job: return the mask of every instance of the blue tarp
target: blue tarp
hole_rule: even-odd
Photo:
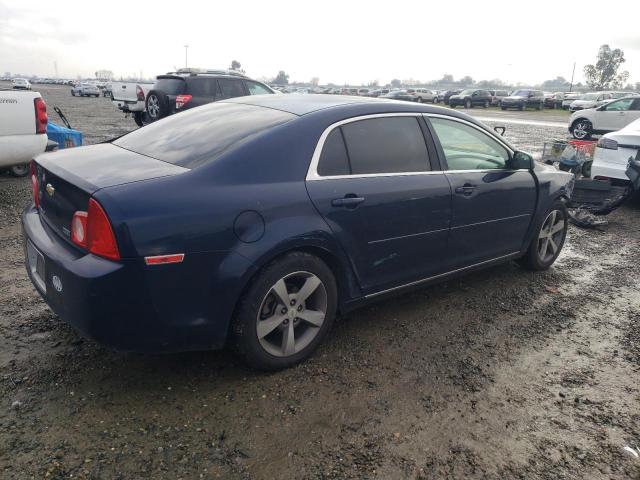
[[[81,132],[76,130],[63,127],[52,122],[49,122],[47,126],[47,135],[49,139],[55,141],[58,145],[59,149],[81,146],[83,142],[83,136]]]

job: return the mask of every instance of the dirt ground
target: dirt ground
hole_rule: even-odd
[[[530,273],[511,263],[375,304],[340,319],[324,344],[308,362],[286,371],[266,375],[248,370],[225,351],[158,356],[114,353],[80,337],[52,313],[31,286],[24,269],[19,214],[30,197],[29,181],[0,175],[0,478],[7,479],[352,479],[510,478],[577,479],[640,479],[640,460],[623,447],[640,448],[640,266],[640,204],[634,201],[610,215],[610,224],[601,231],[570,229],[567,244],[555,266],[546,273]],[[48,106],[60,105],[73,125],[85,132],[86,144],[101,141],[136,127],[103,99],[71,98],[66,87],[41,88]],[[517,145],[541,148],[542,140],[565,133],[552,128],[508,125],[507,136]]]

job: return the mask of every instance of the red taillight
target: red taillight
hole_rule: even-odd
[[[46,104],[42,98],[35,98],[34,103],[36,123],[36,134],[45,134],[47,129],[48,119]]]
[[[144,101],[145,99],[145,97],[143,89],[138,85],[136,86],[136,90],[137,100],[140,101]]]
[[[39,180],[38,180],[36,164],[34,160],[31,160],[30,165],[30,174],[32,186],[32,192],[34,204],[37,209],[39,206]]]
[[[71,238],[74,243],[94,254],[114,260],[119,260],[120,258],[118,247],[111,224],[104,210],[97,201],[92,198],[89,201],[88,212],[78,211],[73,216],[71,228]]]
[[[177,95],[176,98],[176,109],[178,109],[182,107],[186,104],[192,99],[192,95]]]

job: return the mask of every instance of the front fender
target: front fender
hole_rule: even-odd
[[[559,199],[566,201],[570,199],[572,194],[575,181],[574,175],[570,173],[557,170],[555,167],[538,162],[534,162],[533,174],[537,188],[537,196],[536,209],[526,236],[521,249],[522,253],[526,251],[534,236],[538,229],[539,225],[544,219],[547,212],[555,201]]]

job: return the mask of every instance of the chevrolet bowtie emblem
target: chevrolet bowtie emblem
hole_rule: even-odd
[[[55,188],[49,183],[48,183],[45,188],[48,195],[52,197],[53,196],[55,192]]]

